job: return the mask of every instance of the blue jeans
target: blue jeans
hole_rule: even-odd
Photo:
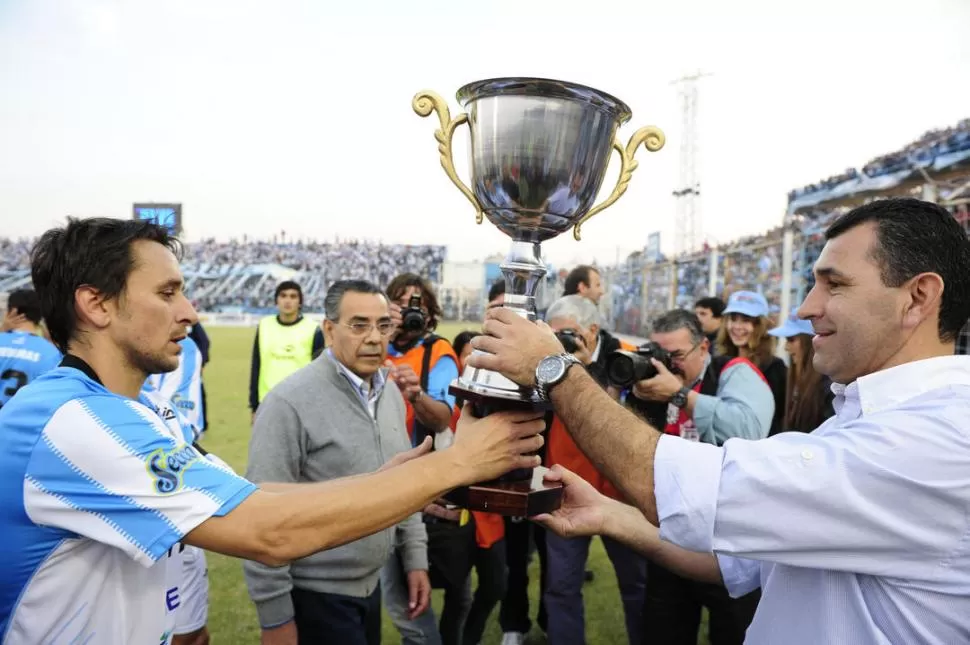
[[[546,536],[547,576],[544,598],[548,621],[548,645],[582,645],[586,642],[582,590],[591,537],[562,538],[547,530]],[[616,541],[603,537],[603,542],[616,574],[624,610],[628,640],[631,645],[640,645],[643,631],[643,612],[646,587],[647,558]]]

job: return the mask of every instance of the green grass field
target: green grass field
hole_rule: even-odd
[[[203,442],[205,448],[223,458],[240,473],[245,471],[250,431],[250,416],[247,404],[250,360],[254,329],[225,327],[207,329],[212,342],[210,362],[203,375],[207,390],[209,427]],[[239,560],[209,553],[210,598],[209,627],[214,643],[221,645],[259,644],[259,631],[253,606],[248,596]],[[595,579],[584,586],[587,640],[593,645],[626,643],[623,615],[615,575],[600,541],[594,539],[587,567],[595,572]],[[538,592],[538,560],[533,559],[530,575],[530,592],[531,613],[534,623]],[[492,615],[482,645],[498,644],[501,638],[496,609]],[[469,324],[445,323],[436,332],[449,340],[464,328],[478,328],[474,322]],[[384,613],[383,643],[390,645],[400,643],[400,637]],[[529,643],[544,643],[541,630],[534,626]],[[443,593],[436,590],[433,595],[433,606],[439,616]]]

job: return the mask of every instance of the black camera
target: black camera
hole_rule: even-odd
[[[649,379],[657,375],[657,369],[652,363],[650,359],[658,359],[669,371],[675,371],[670,353],[654,342],[648,342],[633,351],[617,350],[611,353],[606,359],[606,376],[610,384],[620,389],[628,388],[638,381]]]
[[[402,322],[400,327],[404,331],[411,332],[422,331],[426,329],[427,325],[427,318],[424,312],[421,308],[421,295],[412,295],[409,299],[408,306],[401,311]]]
[[[556,332],[555,334],[566,352],[572,354],[579,350],[580,345],[583,341],[576,331],[569,329]]]

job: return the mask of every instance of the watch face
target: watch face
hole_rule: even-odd
[[[562,370],[562,361],[557,357],[548,357],[540,361],[537,370],[538,379],[542,382],[548,383],[557,379]]]

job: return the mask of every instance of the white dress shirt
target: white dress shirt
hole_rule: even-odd
[[[720,447],[662,436],[656,453],[655,482],[661,539],[691,550],[716,553],[727,589],[735,598],[761,586],[762,599],[746,637],[746,644],[823,645],[897,644],[901,645],[970,643],[970,356],[947,356],[909,363],[861,378],[847,387],[834,385],[836,414],[811,434],[783,433],[758,442],[732,438]]]

